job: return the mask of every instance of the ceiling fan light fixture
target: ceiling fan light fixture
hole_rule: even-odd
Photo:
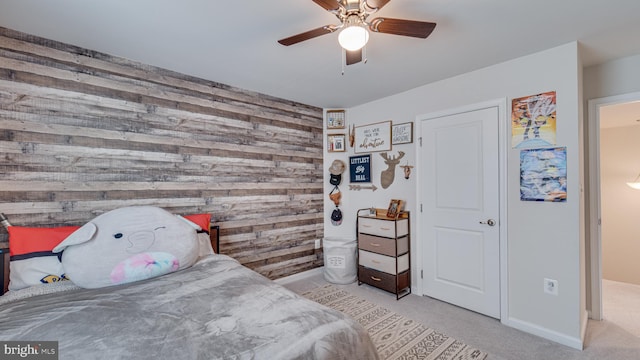
[[[632,188],[635,189],[640,190],[640,182],[627,182],[627,185]]]
[[[351,51],[359,50],[365,46],[369,39],[369,33],[366,28],[360,25],[352,25],[346,27],[342,30],[340,32],[338,39],[339,44],[346,50]]]
[[[282,45],[289,46],[330,33],[339,32],[338,41],[343,49],[342,53],[347,66],[363,61],[366,63],[365,47],[372,32],[426,39],[435,28],[436,24],[431,22],[382,17],[378,17],[368,21],[369,16],[375,13],[387,4],[391,0],[311,0],[339,19],[340,25],[327,25],[285,38],[277,41]]]
[[[630,187],[637,190],[640,190],[640,174],[638,174],[638,175],[633,182],[627,182],[626,184]]]

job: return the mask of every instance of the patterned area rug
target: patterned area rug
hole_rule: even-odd
[[[301,294],[303,296],[326,306],[342,312],[355,319],[367,330],[376,347],[381,359],[386,360],[404,359],[421,360],[468,360],[485,359],[487,354],[477,349],[471,348],[459,341],[424,326],[412,320],[330,285],[326,285]]]

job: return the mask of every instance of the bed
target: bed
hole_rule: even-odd
[[[38,285],[11,291],[0,297],[0,341],[58,341],[59,359],[356,359],[378,359],[376,350],[365,330],[353,320],[343,314],[310,301],[243,266],[230,257],[216,253],[203,255],[190,267],[152,278],[118,285],[96,288],[82,288],[70,281],[64,281]],[[212,248],[218,250],[217,232],[211,232]]]

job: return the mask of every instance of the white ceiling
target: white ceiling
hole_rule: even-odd
[[[102,0],[0,0],[0,26],[135,60],[237,87],[325,108],[343,108],[357,105],[432,82],[577,40],[582,44],[584,66],[588,66],[625,56],[640,54],[640,0],[393,0],[369,19],[379,16],[436,22],[437,27],[428,39],[420,39],[373,33],[366,50],[368,61],[346,67],[345,75],[341,75],[341,52],[335,32],[288,47],[278,44],[276,40],[329,24],[337,24],[337,18],[310,0]]]

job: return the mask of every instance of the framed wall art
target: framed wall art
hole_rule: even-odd
[[[390,202],[386,216],[389,217],[396,217],[397,214],[402,211],[403,201],[401,200],[396,199],[392,199]]]
[[[326,115],[326,129],[345,129],[345,110],[327,110]]]
[[[350,183],[371,183],[371,154],[366,155],[361,155],[353,156],[349,157]]]
[[[412,121],[407,123],[399,124],[392,126],[392,145],[400,144],[413,143],[413,125]]]
[[[354,149],[355,153],[373,152],[382,151],[391,151],[391,120],[382,122],[356,127],[355,128],[355,145]]]
[[[346,138],[344,134],[330,134],[328,135],[327,136],[327,148],[328,152],[344,152],[345,150],[345,144]]]

